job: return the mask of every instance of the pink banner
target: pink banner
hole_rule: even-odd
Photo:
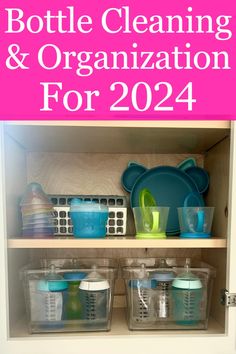
[[[235,97],[236,59],[235,30],[236,32],[235,15],[236,9],[235,0],[214,1],[198,0],[181,1],[169,0],[160,2],[155,0],[148,1],[80,0],[52,0],[48,1],[0,0],[0,51],[1,95],[0,116],[1,120],[24,120],[109,119],[233,119],[236,112]]]

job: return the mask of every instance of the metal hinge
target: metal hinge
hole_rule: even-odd
[[[222,289],[221,292],[221,304],[225,305],[227,307],[232,307],[236,306],[236,293],[228,293],[230,292],[226,289]]]

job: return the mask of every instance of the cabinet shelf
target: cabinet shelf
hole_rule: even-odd
[[[15,324],[15,328],[12,330],[11,337],[14,338],[23,338],[28,340],[33,339],[40,338],[40,340],[45,340],[50,338],[61,339],[69,338],[77,337],[75,338],[88,337],[100,337],[120,336],[118,335],[126,336],[135,335],[133,336],[141,335],[150,336],[165,335],[169,336],[172,335],[176,336],[182,335],[186,336],[186,330],[180,330],[176,331],[172,330],[146,331],[129,331],[127,325],[125,317],[125,308],[117,308],[113,310],[111,331],[107,332],[99,332],[69,333],[64,334],[62,333],[58,334],[54,333],[46,334],[34,334],[32,335],[28,333],[27,324],[25,318]],[[212,318],[209,318],[208,330],[187,330],[188,335],[219,335],[224,333],[224,329]]]
[[[224,238],[218,238],[214,237],[207,239],[181,239],[177,237],[173,237],[165,239],[153,240],[154,239],[146,240],[138,240],[131,236],[129,237],[108,237],[104,239],[80,239],[61,237],[56,238],[52,239],[35,239],[13,238],[8,240],[8,248],[46,248],[50,249],[59,248],[226,248],[227,244],[227,240]]]

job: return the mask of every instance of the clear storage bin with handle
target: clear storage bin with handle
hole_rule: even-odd
[[[117,271],[117,265],[115,261],[110,259],[57,259],[43,260],[38,264],[28,265],[22,269],[20,273],[23,281],[26,303],[26,308],[30,333],[53,332],[71,332],[94,331],[108,331],[111,327],[111,322],[114,287],[114,282]]]
[[[209,265],[200,261],[194,261],[178,258],[166,258],[164,263],[163,259],[157,258],[126,258],[119,261],[122,271],[122,275],[126,286],[127,308],[127,316],[128,326],[130,330],[181,329],[190,329],[207,329],[208,323],[213,282],[215,275],[215,269]],[[147,320],[143,321],[141,316],[137,317],[137,297],[140,301],[140,304],[148,304],[147,309],[151,309]],[[138,283],[140,280],[140,269],[145,268],[145,277],[141,280],[150,285],[144,296],[144,292],[140,291],[141,287],[137,291],[135,287],[129,285]],[[184,276],[187,270],[188,276]],[[185,286],[187,281],[189,286]]]

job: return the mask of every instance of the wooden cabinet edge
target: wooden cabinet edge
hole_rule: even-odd
[[[55,239],[27,239],[13,238],[8,240],[8,248],[52,248],[50,249],[57,248],[227,248],[227,240],[224,238],[196,239],[181,239],[177,238],[173,239],[147,240],[137,240],[133,238],[120,238],[122,239],[117,238],[97,239],[66,239],[61,238]]]

